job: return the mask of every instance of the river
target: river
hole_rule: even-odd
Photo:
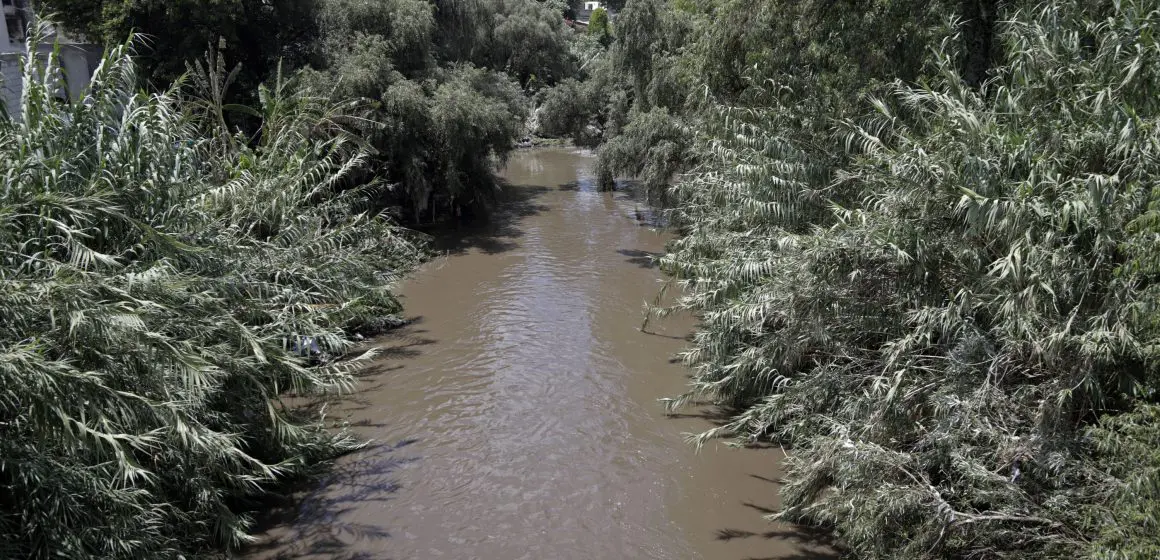
[[[777,509],[780,450],[775,448],[736,449],[713,443],[698,451],[684,442],[683,434],[712,427],[713,414],[701,410],[675,417],[665,416],[657,398],[681,393],[689,372],[673,360],[694,324],[689,317],[667,318],[641,333],[642,303],[656,296],[662,277],[649,261],[671,236],[650,226],[647,211],[626,194],[595,191],[592,155],[569,148],[522,150],[512,155],[502,176],[510,185],[496,217],[485,228],[461,230],[436,241],[447,254],[425,265],[400,287],[412,323],[377,340],[383,356],[366,372],[359,392],[330,410],[357,435],[374,441],[367,450],[340,459],[329,476],[282,507],[247,555],[254,559],[623,559],[835,559],[821,534],[765,521],[761,516]]]

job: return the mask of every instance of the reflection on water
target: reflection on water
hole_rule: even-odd
[[[361,391],[331,412],[348,420],[356,434],[376,441],[368,450],[340,459],[331,476],[287,504],[250,554],[254,558],[481,558],[485,559],[750,558],[828,558],[825,535],[765,522],[760,516],[777,509],[778,450],[707,447],[699,454],[683,442],[682,433],[703,430],[717,420],[711,412],[665,417],[656,398],[681,392],[688,374],[670,359],[681,348],[692,324],[688,318],[668,319],[640,332],[642,303],[654,297],[662,280],[652,264],[669,236],[650,227],[659,219],[625,194],[596,192],[590,155],[562,148],[514,153],[504,174],[511,185],[497,214],[487,226],[463,229],[437,241],[447,255],[428,264],[401,289],[413,323],[379,340],[384,356],[366,377]]]

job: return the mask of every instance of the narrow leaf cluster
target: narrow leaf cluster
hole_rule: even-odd
[[[339,188],[367,157],[360,145],[341,132],[349,111],[293,86],[294,78],[280,76],[261,92],[259,137],[235,137],[219,126],[212,87],[227,81],[210,63],[194,87],[155,94],[139,93],[129,45],[110,48],[80,102],[59,104],[56,94],[63,82],[56,55],[27,57],[20,111],[0,124],[0,345],[0,558],[178,558],[246,542],[250,520],[237,508],[317,461],[359,446],[354,440],[324,431],[316,413],[309,417],[281,400],[284,395],[326,395],[353,387],[352,371],[366,355],[339,360],[352,349],[354,330],[390,323],[400,308],[388,286],[420,256],[416,247],[388,223],[360,211],[358,190]]]
[[[871,89],[861,103],[847,102],[851,89],[841,73],[802,78],[804,67],[751,84],[739,96],[718,95],[688,123],[696,161],[668,192],[684,234],[660,262],[686,289],[678,307],[696,311],[702,323],[684,359],[696,372],[691,392],[668,401],[671,408],[706,399],[740,411],[728,425],[692,437],[697,444],[722,435],[748,440],[772,438],[792,446],[781,518],[828,526],[856,556],[868,558],[1061,558],[1083,551],[1096,558],[1152,558],[1157,550],[1156,375],[1155,192],[1160,171],[1160,46],[1154,34],[1160,12],[1151,1],[1053,2],[1009,4],[995,36],[998,64],[980,84],[965,75],[967,22],[951,21],[945,40],[932,43],[921,74]],[[798,85],[811,82],[821,101],[804,99]]]

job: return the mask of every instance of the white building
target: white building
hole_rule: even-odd
[[[593,12],[599,9],[607,9],[600,1],[586,0],[583,4],[583,9],[576,12],[576,18],[575,23],[581,26],[586,27],[589,23]],[[609,16],[614,15],[610,13]]]
[[[5,23],[0,29],[0,77],[4,80],[0,84],[0,99],[7,108],[18,107],[22,86],[22,59],[26,52],[26,34],[28,26],[36,23],[35,15],[29,0],[0,0]],[[100,47],[68,37],[58,29],[54,29],[37,48],[45,60],[57,41],[60,45],[60,64],[65,74],[66,88],[60,92],[61,99],[78,100],[99,62],[101,51]]]

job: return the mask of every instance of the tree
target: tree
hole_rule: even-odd
[[[489,33],[478,51],[481,55],[468,59],[478,65],[497,70],[505,71],[526,88],[536,84],[551,85],[573,74],[575,69],[567,47],[571,32],[564,24],[561,14],[540,3],[528,0],[494,0],[492,25],[483,26]]]
[[[136,45],[139,63],[143,66],[144,78],[152,82],[157,89],[164,89],[177,77],[185,72],[186,64],[202,56],[210,46],[217,46],[225,56],[243,66],[238,78],[239,89],[251,94],[263,79],[272,74],[280,61],[290,65],[304,64],[309,56],[316,31],[317,0],[218,0],[209,5],[200,0],[37,0],[42,12],[56,14],[67,28],[79,31],[91,40],[106,44],[118,44],[131,33],[143,34],[143,40]]]
[[[561,53],[563,26],[561,16],[535,0],[481,0],[443,5],[422,0],[328,0],[322,5],[319,65],[312,80],[318,85],[331,84],[334,99],[361,97],[374,101],[373,119],[384,125],[367,136],[378,153],[371,166],[397,186],[381,203],[402,206],[402,216],[416,223],[460,215],[463,211],[487,204],[496,192],[492,162],[513,148],[522,131],[528,103],[519,86],[564,73],[572,62],[567,53]]]
[[[607,11],[602,8],[598,8],[592,12],[587,33],[599,39],[602,43],[606,44],[611,41],[612,37],[611,32],[611,27]]]

